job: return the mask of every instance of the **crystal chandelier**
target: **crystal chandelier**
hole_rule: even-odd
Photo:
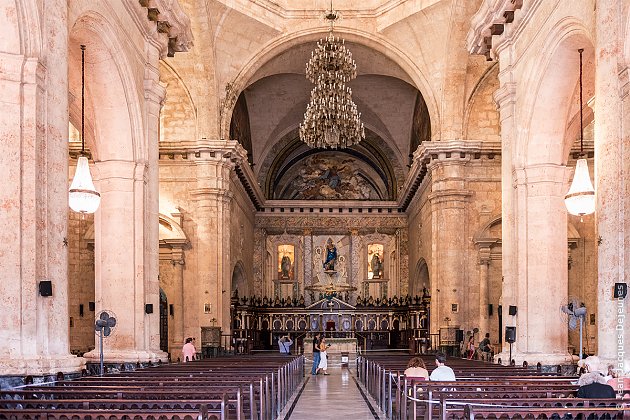
[[[360,119],[361,115],[352,99],[352,90],[345,84],[357,76],[356,65],[349,50],[345,46],[344,40],[334,36],[333,31],[333,24],[339,15],[333,11],[331,3],[331,11],[326,15],[326,19],[330,21],[330,30],[328,35],[325,39],[318,42],[315,50],[306,66],[306,78],[316,85],[311,92],[310,100],[304,115],[304,120],[299,127],[300,139],[311,147],[318,148],[347,148],[361,141],[365,136],[365,131]]]
[[[582,57],[583,49],[579,49],[580,59],[579,93],[580,103],[580,156],[576,163],[576,167],[572,183],[568,192],[565,197],[565,204],[569,213],[582,217],[595,212],[595,192],[591,181],[587,163],[583,150],[583,119],[582,110],[583,106],[582,99]]]
[[[84,69],[85,45],[81,45],[82,55],[82,94],[81,113],[81,137],[82,145],[81,154],[78,160],[74,177],[69,190],[69,206],[73,211],[81,213],[93,213],[98,209],[100,202],[100,194],[96,190],[93,183],[89,168],[89,164],[85,153],[84,146],[85,141],[84,134],[84,102],[85,84]]]

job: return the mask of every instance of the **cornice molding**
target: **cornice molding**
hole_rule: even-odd
[[[175,52],[186,52],[193,44],[193,37],[190,19],[181,7],[177,0],[125,0],[131,10],[139,10],[138,4],[146,10],[146,14],[145,19],[155,23],[159,39],[158,42],[162,46],[160,54],[163,58],[165,54],[170,57],[174,56]]]

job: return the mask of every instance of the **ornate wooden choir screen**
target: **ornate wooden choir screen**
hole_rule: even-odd
[[[408,348],[410,339],[429,339],[429,312],[431,299],[429,295],[410,297],[395,297],[387,299],[358,298],[354,306],[340,297],[321,294],[320,299],[310,305],[305,305],[304,299],[272,299],[265,297],[239,297],[236,292],[231,301],[232,331],[235,344],[246,351],[254,349],[272,349],[280,336],[290,334],[297,342],[297,348],[302,349],[304,339],[312,336],[313,332],[323,332],[327,337],[342,338],[357,338],[358,346],[364,349],[393,348]]]

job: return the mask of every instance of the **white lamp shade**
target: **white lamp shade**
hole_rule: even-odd
[[[577,216],[581,216],[591,214],[595,212],[595,192],[590,177],[586,158],[582,158],[577,160],[573,181],[569,190],[565,197],[565,202],[568,212]]]
[[[88,161],[86,157],[83,156],[79,157],[75,174],[69,190],[69,206],[73,211],[81,213],[93,213],[98,209],[100,202],[100,195],[95,189],[89,169]]]

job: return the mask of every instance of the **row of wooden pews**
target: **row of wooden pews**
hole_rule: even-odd
[[[116,420],[131,419],[146,420],[169,419],[211,419],[264,420],[276,418],[282,410],[304,377],[304,356],[295,357],[276,355],[226,357],[200,360],[187,363],[162,365],[133,371],[61,381],[53,383],[0,391],[0,419],[99,419]]]
[[[357,373],[359,379],[389,419],[474,419],[485,418],[502,419],[531,418],[536,419],[559,418],[606,418],[630,420],[630,400],[606,399],[588,400],[576,398],[577,388],[577,377],[543,372],[525,367],[507,366],[463,359],[449,358],[447,363],[455,372],[457,382],[432,382],[405,378],[404,373],[410,356],[397,354],[372,354],[359,356],[357,362]],[[429,372],[435,368],[434,356],[422,356]]]

